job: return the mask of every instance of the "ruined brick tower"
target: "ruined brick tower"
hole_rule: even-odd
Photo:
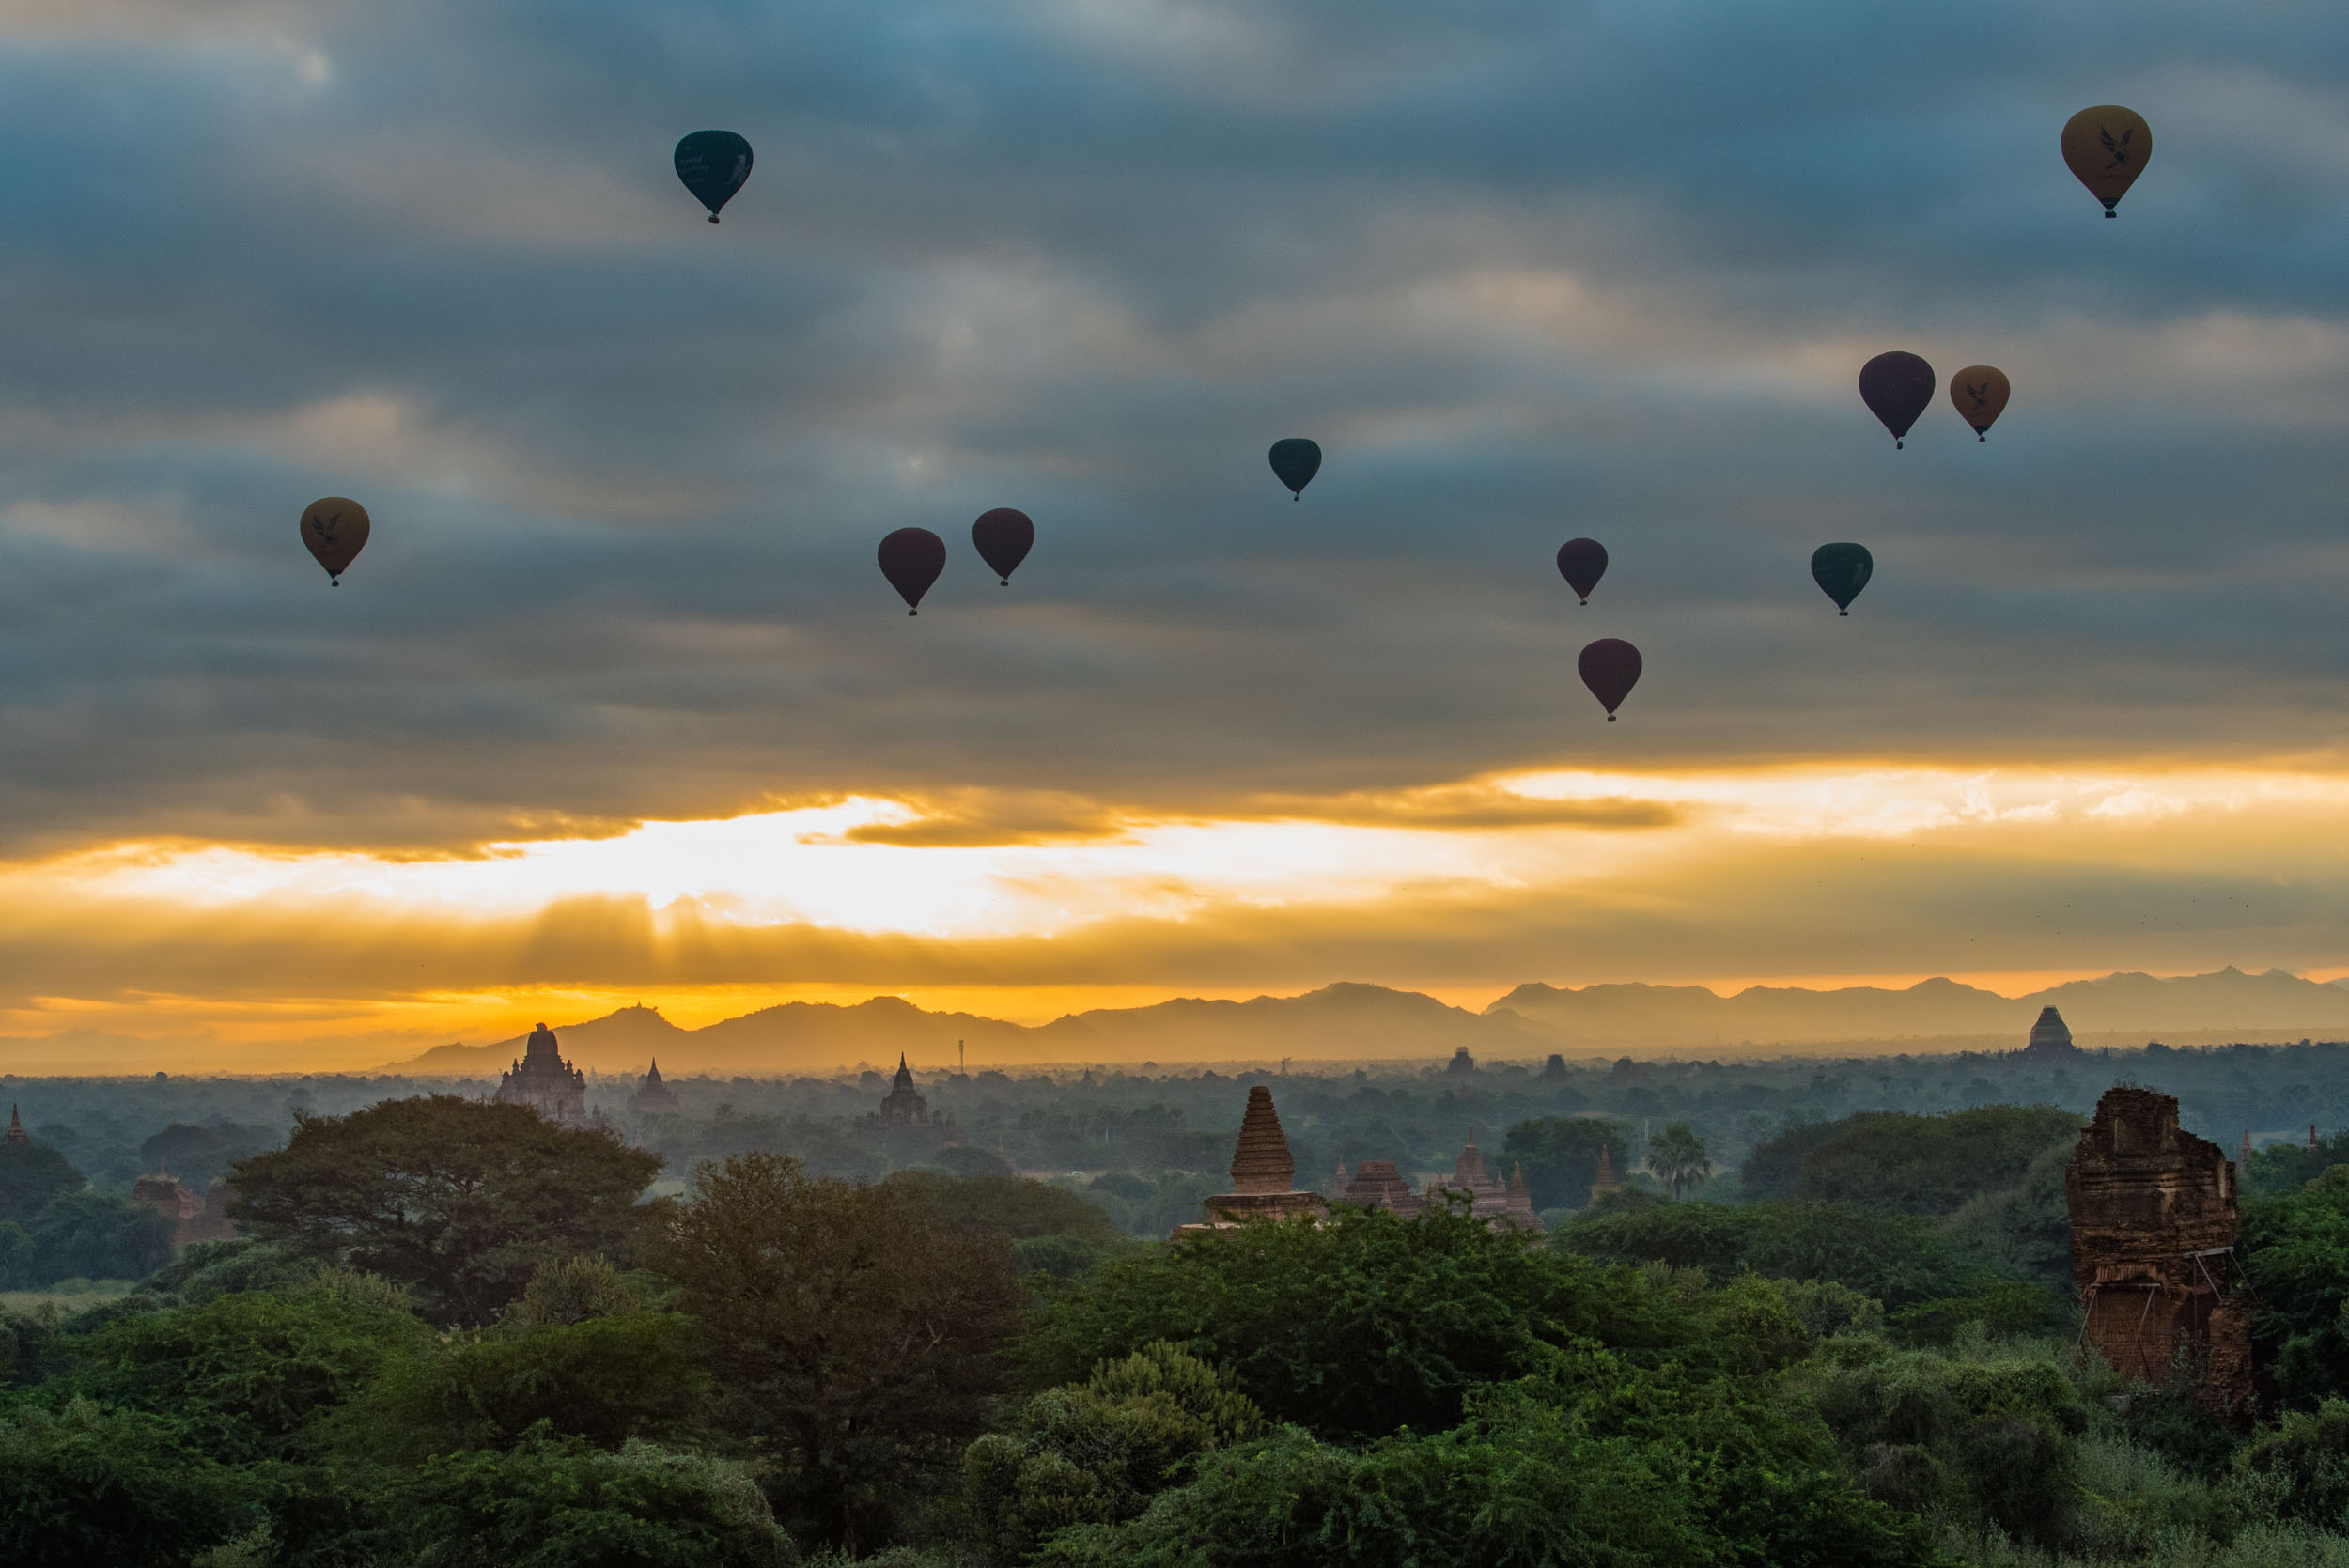
[[[2074,1270],[2087,1317],[2085,1340],[2124,1374],[2156,1383],[2168,1382],[2183,1350],[2201,1364],[2195,1401],[2212,1410],[2242,1410],[2252,1393],[2249,1322],[2254,1304],[2237,1291],[2233,1251],[2237,1234],[2236,1172],[2218,1145],[2181,1130],[2176,1098],[2147,1090],[2121,1086],[2105,1093],[2079,1141],[2066,1180]]]

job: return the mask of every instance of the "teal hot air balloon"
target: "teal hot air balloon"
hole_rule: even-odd
[[[1301,500],[1301,491],[1313,479],[1322,463],[1322,453],[1316,442],[1304,438],[1287,438],[1274,442],[1268,453],[1269,463],[1276,475],[1293,493],[1293,500]]]
[[[1866,548],[1856,543],[1842,542],[1821,545],[1812,557],[1812,573],[1818,585],[1838,606],[1840,614],[1848,615],[1848,607],[1869,582],[1873,572],[1873,557]]]
[[[720,210],[739,191],[750,176],[753,163],[752,147],[746,139],[731,131],[705,130],[689,133],[678,142],[672,157],[677,175],[688,189],[708,210],[708,223],[718,224]]]

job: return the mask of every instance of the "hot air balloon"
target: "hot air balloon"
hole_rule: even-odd
[[[1641,657],[1634,645],[1621,639],[1606,638],[1588,644],[1578,656],[1578,670],[1585,685],[1605,708],[1610,722],[1614,722],[1616,710],[1640,678],[1643,666]]]
[[[1029,553],[1034,541],[1034,526],[1027,514],[1013,508],[994,508],[981,515],[972,526],[974,547],[990,568],[998,573],[1002,585],[1008,586],[1008,578]]]
[[[1986,433],[2007,404],[2012,391],[2008,377],[2001,371],[1989,365],[1969,365],[1953,374],[1949,390],[1952,405],[1977,432],[1979,440],[1986,442]]]
[[[747,140],[734,132],[707,129],[689,133],[677,143],[673,158],[676,173],[692,194],[708,210],[710,224],[719,223],[719,212],[747,181],[753,165],[753,151]]]
[[[941,573],[947,561],[947,549],[941,537],[925,528],[908,527],[892,532],[881,540],[877,556],[884,576],[909,604],[909,615],[918,613],[918,603]]]
[[[300,531],[303,543],[321,567],[329,572],[331,586],[339,586],[339,574],[347,569],[366,544],[370,532],[370,519],[364,505],[348,498],[331,495],[313,502],[301,516]]]
[[[1303,438],[1288,438],[1274,442],[1268,453],[1271,467],[1281,481],[1292,490],[1294,499],[1301,500],[1301,491],[1315,475],[1322,461],[1322,451],[1315,441]]]
[[[1560,548],[1557,557],[1558,568],[1577,596],[1580,603],[1587,604],[1588,597],[1597,584],[1607,568],[1609,558],[1605,548],[1596,541],[1586,538],[1573,538]]]
[[[2137,112],[2115,104],[2084,108],[2066,122],[2061,140],[2062,157],[2073,175],[2104,204],[2107,219],[2117,217],[2116,206],[2151,158],[2152,138],[2149,125]]]
[[[1838,606],[1840,614],[1848,615],[1848,606],[1869,582],[1873,571],[1873,556],[1863,546],[1848,542],[1821,545],[1812,557],[1812,572],[1817,583]]]
[[[1906,433],[1930,403],[1937,384],[1933,368],[1920,356],[1903,351],[1890,351],[1874,356],[1860,370],[1858,385],[1863,401],[1895,437],[1897,450]]]

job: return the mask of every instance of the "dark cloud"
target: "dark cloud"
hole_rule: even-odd
[[[272,841],[459,845],[539,824],[727,814],[779,795],[1020,791],[1162,811],[1239,809],[1267,794],[1386,794],[1518,768],[1786,757],[2269,755],[2338,733],[2345,706],[2339,426],[2349,413],[2347,22],[2326,6],[2106,6],[1405,5],[458,5],[186,8],[112,0],[21,22],[0,62],[10,351],[0,363],[0,835],[14,847],[160,830]],[[2007,367],[2017,396],[1987,447],[1939,406],[1897,457],[1849,390],[1859,358],[1890,346]],[[2153,171],[2108,224],[2054,154],[2067,114],[2117,99],[2155,123]],[[721,226],[708,226],[665,167],[677,134],[718,123],[754,138],[759,169]],[[379,532],[343,590],[329,590],[294,541],[301,505],[327,491],[365,498]],[[894,613],[872,545],[909,522],[946,534],[954,565],[917,621]],[[1623,723],[1604,726],[1571,674],[1574,648],[1597,634],[1633,637],[1649,664]],[[1038,518],[1038,552],[1002,591],[962,542],[969,517],[1004,503]],[[1868,541],[1880,575],[1843,621],[1807,581],[1814,544]],[[1570,532],[1602,536],[1616,564],[1588,610],[1572,605],[1548,562]],[[1294,506],[1265,470],[1264,446],[1293,432],[1321,438],[1330,464]],[[1061,830],[948,815],[927,831],[963,834]]]

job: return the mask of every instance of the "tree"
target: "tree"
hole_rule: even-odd
[[[1616,1125],[1597,1118],[1548,1116],[1520,1121],[1507,1129],[1499,1162],[1503,1170],[1521,1162],[1534,1209],[1579,1208],[1590,1198],[1602,1149],[1607,1153],[1611,1168],[1619,1172],[1628,1172],[1628,1145]]]
[[[1701,1185],[1712,1172],[1704,1141],[1688,1122],[1670,1122],[1649,1141],[1646,1163],[1650,1172],[1678,1199],[1685,1188]]]
[[[17,1144],[0,1143],[0,1221],[11,1220],[27,1227],[53,1199],[86,1188],[86,1178],[61,1152],[42,1142]]]
[[[646,1262],[681,1286],[680,1307],[698,1325],[704,1362],[715,1381],[714,1421],[754,1441],[772,1466],[770,1490],[797,1533],[832,1540],[847,1552],[887,1532],[899,1508],[940,1488],[980,1427],[999,1377],[996,1355],[1018,1326],[1020,1296],[1009,1243],[997,1232],[941,1226],[928,1204],[901,1184],[857,1185],[809,1176],[796,1159],[753,1153],[696,1168],[693,1199],[666,1207],[646,1238]]]
[[[606,1132],[559,1126],[525,1107],[435,1096],[389,1101],[340,1117],[301,1116],[286,1148],[248,1158],[232,1167],[230,1212],[258,1236],[312,1255],[347,1255],[355,1265],[415,1286],[427,1316],[444,1323],[483,1324],[521,1295],[539,1264],[582,1253],[624,1253],[641,1216],[633,1205],[662,1163],[658,1156],[627,1147]]]
[[[1265,1424],[1256,1405],[1237,1391],[1232,1376],[1163,1342],[1156,1342],[1119,1360],[1100,1363],[1084,1382],[1053,1389],[1028,1401],[1011,1431],[981,1436],[965,1454],[965,1498],[997,1561],[1024,1561],[1044,1536],[1071,1524],[1114,1524],[1137,1516],[1157,1493],[1186,1481],[1198,1455],[1256,1435]]]
[[[141,1279],[171,1261],[174,1242],[175,1220],[148,1205],[85,1189],[55,1196],[35,1218],[31,1230],[33,1280],[43,1285],[70,1278]]]
[[[1942,1114],[1869,1113],[1828,1125],[1835,1130],[1801,1154],[1794,1196],[1823,1201],[1864,1203],[1922,1214],[1948,1214],[1978,1196],[2019,1186],[2035,1159],[2057,1149],[2066,1160],[2082,1126],[2080,1116],[2058,1107],[1997,1105]]]

